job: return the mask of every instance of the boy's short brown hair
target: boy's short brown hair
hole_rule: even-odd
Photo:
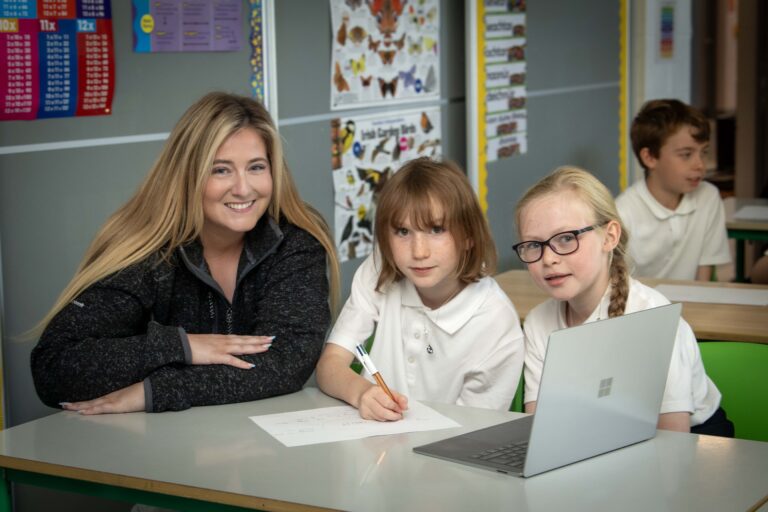
[[[463,283],[474,282],[486,275],[492,275],[495,271],[497,254],[487,221],[481,209],[477,198],[466,176],[455,163],[448,161],[436,161],[423,157],[406,162],[388,181],[383,189],[376,208],[375,237],[382,257],[381,270],[376,289],[403,278],[403,274],[396,267],[390,241],[391,234],[407,220],[418,229],[428,229],[439,224],[451,233],[460,256],[455,276]],[[443,219],[433,219],[435,204],[443,208]]]
[[[692,136],[698,143],[704,143],[708,141],[710,136],[710,126],[708,120],[699,110],[676,99],[659,99],[646,102],[633,120],[630,134],[633,150],[639,162],[644,169],[647,177],[648,171],[640,155],[642,149],[646,147],[653,157],[658,158],[662,147],[670,136],[674,135],[682,126],[690,126],[692,130]]]

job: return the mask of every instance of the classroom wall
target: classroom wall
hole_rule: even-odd
[[[614,192],[618,192],[619,172],[619,3],[594,2],[551,1],[528,2],[526,35],[528,136],[528,153],[488,164],[488,216],[499,252],[499,271],[523,267],[510,248],[517,240],[514,223],[514,206],[528,187],[560,165],[576,165],[591,171]]]
[[[43,316],[73,274],[83,252],[98,228],[135,190],[161,148],[162,139],[188,105],[207,91],[221,89],[248,95],[248,51],[212,54],[134,54],[131,49],[130,2],[112,1],[116,62],[116,95],[111,116],[0,123],[0,298],[7,412],[6,427],[56,412],[40,403],[34,391],[29,370],[29,354],[35,340],[21,337]],[[488,175],[488,216],[500,253],[500,271],[519,266],[510,249],[514,239],[513,211],[515,202],[527,187],[559,164],[576,164],[594,171],[615,192],[618,188],[618,21],[619,3],[550,0],[529,2],[527,22],[528,107],[528,154],[490,164]],[[302,195],[329,219],[333,220],[333,190],[330,175],[329,120],[338,114],[330,112],[330,10],[326,0],[277,0],[276,11],[277,82],[280,130],[285,140],[287,159]],[[466,165],[464,1],[441,0],[441,102],[444,155]],[[36,510],[55,498],[58,510],[95,509],[93,503],[52,493],[20,490],[17,510]],[[149,134],[148,141],[48,151],[17,151],[21,145],[129,136]],[[359,260],[342,265],[345,296]]]

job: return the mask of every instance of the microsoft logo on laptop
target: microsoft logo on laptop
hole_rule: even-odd
[[[598,398],[601,398],[607,396],[611,393],[611,389],[613,378],[606,378],[601,380],[600,382],[598,394]]]

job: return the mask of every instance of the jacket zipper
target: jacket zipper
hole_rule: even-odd
[[[215,300],[213,294],[213,292],[209,290],[208,294],[208,298],[209,312],[211,320],[217,328],[218,326],[218,316],[216,311]],[[228,301],[226,301],[226,312],[225,316],[226,326],[226,334],[232,334],[233,328],[232,324],[233,322],[233,313],[232,308]]]

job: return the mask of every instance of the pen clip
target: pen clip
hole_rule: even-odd
[[[367,372],[371,375],[378,373],[378,372],[370,357],[365,349],[363,345],[359,344],[356,347],[356,355],[357,359],[361,362]]]

